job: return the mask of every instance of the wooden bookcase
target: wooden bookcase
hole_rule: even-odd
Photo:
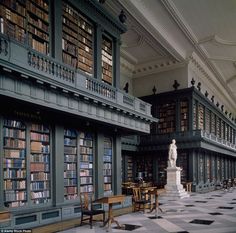
[[[15,39],[19,42],[24,43],[26,42],[26,1],[14,0],[2,0],[0,3],[0,32],[7,35],[11,38]]]
[[[0,4],[0,32],[7,35],[12,38],[22,43],[27,43],[33,49],[37,51],[46,55],[49,55],[49,34],[50,30],[49,23],[49,0],[3,0]]]
[[[113,81],[113,51],[112,40],[107,37],[108,36],[103,35],[102,38],[102,81],[110,85],[112,85]]]
[[[204,127],[204,106],[202,104],[198,103],[198,129],[202,129],[203,131]]]
[[[49,4],[48,0],[28,0],[26,1],[27,11],[27,23],[28,36],[29,46],[33,49],[37,51],[46,55],[49,55]]]
[[[104,185],[104,193],[108,193],[112,192],[112,139],[108,137],[105,137],[104,140],[104,150],[103,163],[103,167]]]
[[[126,172],[127,172],[127,181],[132,181],[134,180],[133,173],[133,157],[131,156],[127,156],[127,171],[123,171]]]
[[[180,103],[180,131],[187,131],[189,127],[188,128],[189,114],[188,100],[181,100]]]
[[[92,23],[88,19],[83,16],[75,9],[69,5],[63,2],[62,31],[63,29],[62,36],[62,49],[63,51],[62,56],[63,62],[74,67],[74,68],[78,68],[87,74],[91,76],[93,73],[93,40],[94,28]]]
[[[72,200],[78,198],[78,169],[78,159],[77,152],[78,154],[77,147],[77,134],[76,130],[70,129],[64,129],[64,199],[67,200]]]
[[[79,139],[80,153],[80,192],[92,192],[94,191],[94,187],[93,183],[94,183],[93,176],[93,172],[94,166],[93,168],[94,160],[94,155],[93,157],[94,150],[94,146],[93,148],[94,142],[93,135],[90,133],[85,132],[81,132],[79,133],[80,137]]]
[[[51,178],[50,155],[50,133],[48,125],[38,124],[31,124],[30,137],[30,178],[31,176],[30,183],[30,188],[31,202],[34,204],[40,204],[49,202],[51,198]]]
[[[26,205],[27,199],[27,187],[26,182],[27,184],[26,172],[27,174],[26,167],[26,128],[24,124],[20,121],[5,118],[3,122],[3,170],[4,178],[3,176],[4,188],[4,203],[5,207],[17,207]]]
[[[170,103],[165,103],[160,105],[159,110],[159,123],[158,130],[159,128],[159,133],[161,133],[161,134],[174,132],[176,129],[176,104],[173,102],[168,102]]]

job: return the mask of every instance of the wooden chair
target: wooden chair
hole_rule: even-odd
[[[133,210],[134,212],[138,210],[138,211],[142,209],[143,209],[144,212],[145,210],[145,205],[149,203],[150,202],[147,198],[146,200],[146,195],[142,195],[140,187],[136,188],[133,188],[132,193],[133,191],[133,198],[132,196],[133,206]]]
[[[81,224],[79,225],[82,225],[84,221],[85,221],[89,220],[90,228],[92,229],[93,216],[102,214],[103,216],[103,225],[105,222],[105,210],[101,209],[94,209],[93,203],[93,194],[85,192],[80,194],[81,212]],[[89,216],[87,217],[83,218],[85,217],[83,216]]]

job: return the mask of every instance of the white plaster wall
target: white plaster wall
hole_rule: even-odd
[[[173,70],[163,72],[154,74],[147,76],[133,79],[133,90],[134,96],[139,97],[148,95],[153,94],[152,90],[155,84],[157,91],[156,93],[160,93],[174,90],[173,85],[175,79],[180,85],[178,89],[188,88],[188,68],[186,64],[184,67],[177,68]]]

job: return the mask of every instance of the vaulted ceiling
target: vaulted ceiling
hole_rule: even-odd
[[[193,51],[197,53],[205,63],[214,75],[213,83],[218,86],[221,91],[226,97],[232,106],[232,110],[236,113],[236,32],[235,28],[236,16],[236,0],[228,0],[226,1],[218,0],[122,0],[107,0],[104,5],[111,13],[117,16],[123,8],[127,17],[126,23],[128,31],[122,37],[122,44],[121,55],[133,65],[132,78],[141,77],[150,72],[167,69],[172,69],[185,62]]]

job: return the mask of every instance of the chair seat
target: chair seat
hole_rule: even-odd
[[[106,212],[103,210],[84,210],[82,211],[84,215],[94,215],[103,214]]]

